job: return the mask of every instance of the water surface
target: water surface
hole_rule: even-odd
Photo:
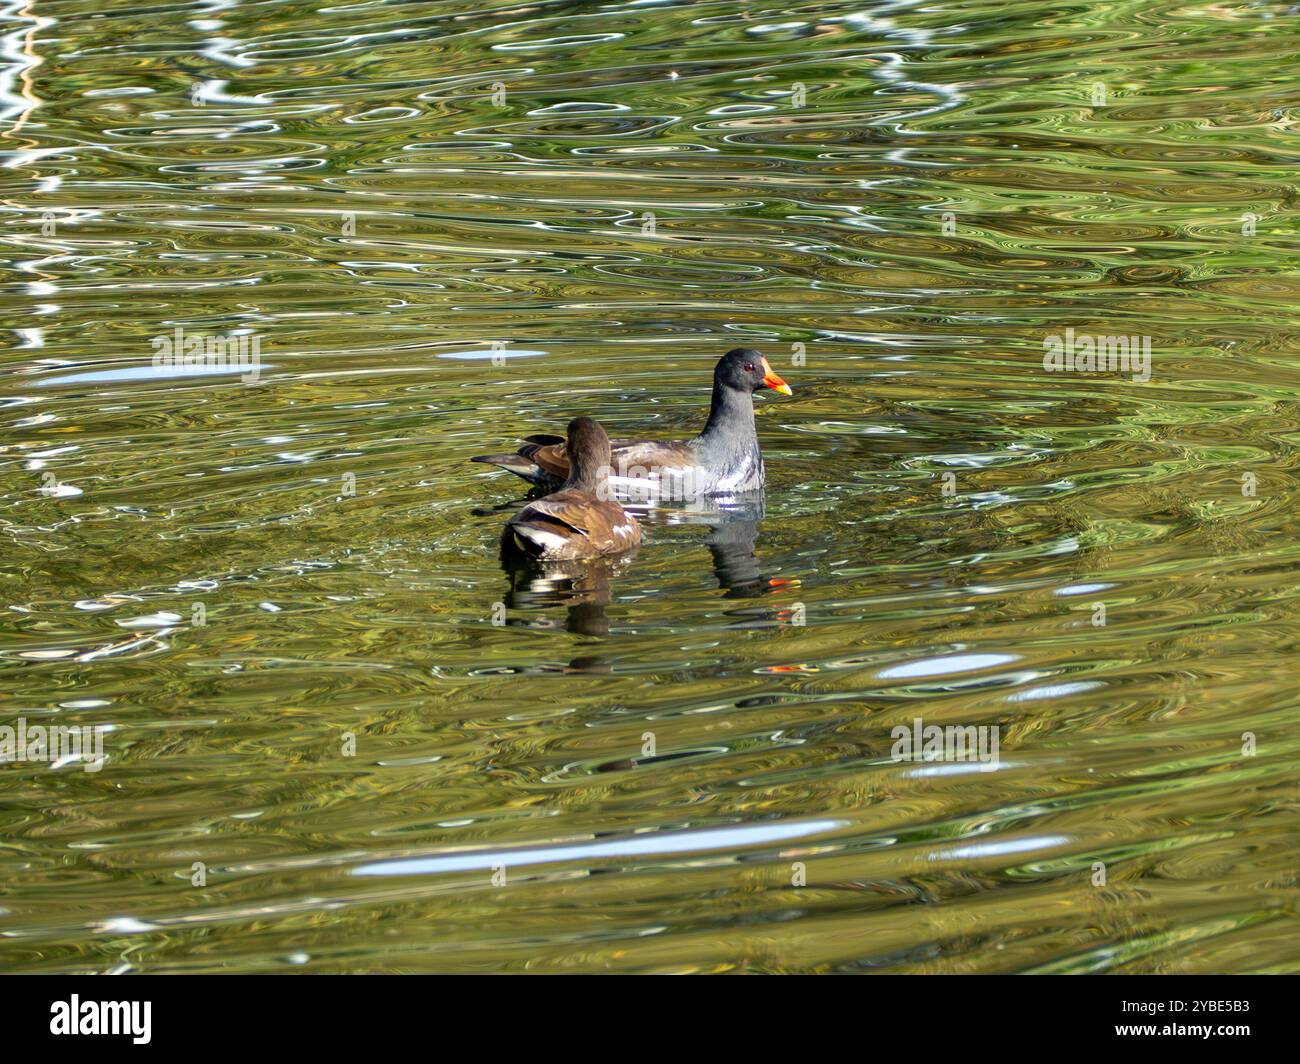
[[[504,971],[739,972],[1291,972],[1300,967],[1296,920],[1300,370],[1297,13],[1285,3],[481,3],[12,0],[0,17],[0,235],[7,344],[0,393],[0,724],[108,726],[103,768],[21,761],[0,767],[0,969],[25,972]],[[590,413],[616,435],[685,436],[703,423],[713,361],[735,345],[761,348],[795,393],[758,399],[769,481],[765,504],[718,514],[682,506],[644,513],[648,540],[632,560],[542,579],[501,569],[495,540],[526,485],[467,458]],[[890,729],[915,721],[1000,728],[998,764],[897,762]],[[1148,337],[1151,374],[1045,371],[1045,337]],[[173,330],[258,339],[259,378],[151,361]]]

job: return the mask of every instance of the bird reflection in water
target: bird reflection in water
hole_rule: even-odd
[[[505,604],[508,610],[533,611],[563,606],[567,613],[563,624],[546,619],[524,621],[529,627],[561,629],[575,634],[601,637],[609,635],[609,620],[605,609],[611,602],[611,583],[615,577],[629,568],[635,552],[583,561],[551,562],[526,559],[511,551],[503,551],[501,561],[509,583]]]
[[[708,526],[709,532],[704,542],[711,556],[714,575],[727,598],[753,598],[798,586],[798,581],[765,577],[755,548],[761,522],[765,516],[765,497],[762,491],[711,498],[706,506],[692,504],[681,509],[662,512],[666,524]]]
[[[521,558],[517,553],[504,549],[500,558],[510,586],[505,601],[508,610],[534,614],[534,618],[516,622],[533,628],[561,630],[584,636],[605,637],[611,632],[607,608],[612,603],[612,583],[631,568],[636,552],[582,561],[548,562]],[[632,503],[627,506],[645,524],[662,527],[695,526],[708,530],[702,541],[710,555],[713,574],[726,599],[749,599],[799,587],[799,581],[765,576],[755,548],[765,509],[764,495],[760,492],[687,503],[679,508]],[[786,621],[789,610],[736,610],[734,627],[765,626]],[[567,667],[575,672],[610,671],[607,662],[598,655],[576,659]],[[539,612],[562,607],[567,611],[563,621],[536,616]]]

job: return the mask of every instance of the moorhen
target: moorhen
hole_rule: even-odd
[[[603,428],[593,418],[577,417],[567,426],[567,452],[572,460],[562,488],[527,505],[507,523],[502,539],[503,554],[514,552],[535,559],[562,561],[588,559],[622,552],[641,543],[641,525],[614,500],[608,483],[611,458],[611,443]]]
[[[711,406],[708,421],[698,436],[684,442],[623,439],[613,440],[610,482],[616,491],[643,490],[648,486],[675,497],[757,490],[764,485],[765,472],[755,425],[752,393],[766,386],[788,396],[792,390],[772,369],[767,360],[755,349],[739,348],[726,353],[715,366]],[[563,484],[569,473],[569,457],[563,437],[541,434],[530,436],[516,454],[474,456],[471,460],[498,465],[537,485],[551,489]]]

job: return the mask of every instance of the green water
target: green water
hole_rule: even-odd
[[[1293,972],[1300,968],[1297,928],[1300,336],[1296,166],[1300,153],[1300,12],[1282,3],[480,3],[17,0],[0,16],[0,232],[6,346],[0,390],[0,725],[105,727],[103,767],[35,759],[0,765],[0,970],[29,972],[484,971]],[[646,544],[623,565],[532,580],[502,571],[495,540],[526,485],[467,458],[591,413],[615,435],[685,436],[703,423],[713,361],[735,345],[759,347],[795,391],[758,398],[767,473],[766,512],[645,512]],[[895,761],[890,729],[914,721],[1000,729],[997,763]],[[257,339],[259,379],[152,366],[154,340],[175,331]],[[1045,340],[1067,333],[1150,342],[1150,373],[1045,370]]]

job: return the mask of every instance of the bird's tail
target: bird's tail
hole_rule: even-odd
[[[535,480],[541,473],[540,468],[530,459],[517,453],[508,454],[471,456],[470,461],[496,465],[530,481]]]

